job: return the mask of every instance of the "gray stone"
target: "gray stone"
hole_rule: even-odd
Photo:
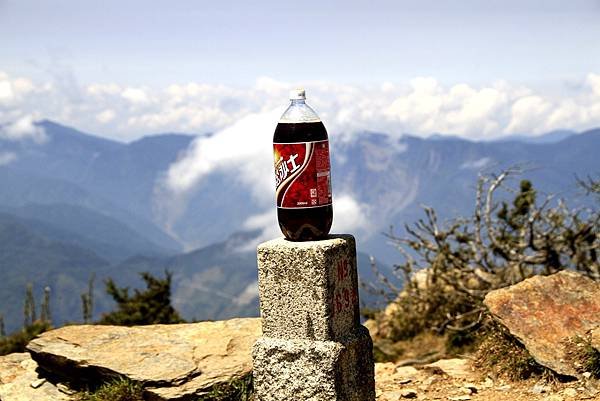
[[[37,370],[38,366],[36,362],[26,353],[15,353],[4,356],[0,356],[0,400],[5,401],[65,401],[72,400],[73,398],[61,392],[55,385],[40,377]]]
[[[216,385],[224,385],[233,380],[248,376],[252,370],[251,348],[253,344],[260,335],[260,318],[171,325],[154,325],[130,327],[85,325],[64,327],[44,333],[30,342],[27,348],[41,367],[55,374],[77,381],[96,381],[121,376],[145,384],[145,398],[153,400],[177,400],[196,397],[207,393]]]
[[[336,340],[351,335],[359,324],[358,281],[357,277],[355,239],[350,235],[337,235],[321,241],[293,242],[281,238],[263,243],[258,248],[259,288],[263,335],[267,337],[286,339],[310,339],[324,341]]]
[[[372,356],[372,342],[366,328],[359,326],[353,335],[339,341],[320,341],[301,339],[292,340],[263,337],[257,341],[253,350],[254,368],[253,375],[256,401],[370,401],[375,399],[374,366]]]

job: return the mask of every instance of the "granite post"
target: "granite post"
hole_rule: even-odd
[[[374,401],[375,397],[372,341],[366,328],[360,325],[355,239],[350,235],[336,235],[320,241],[296,242],[279,239],[266,242],[258,246],[259,294],[263,336],[256,341],[253,350],[253,371],[256,401]]]

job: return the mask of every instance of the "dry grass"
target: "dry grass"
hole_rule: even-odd
[[[533,377],[543,376],[550,377],[555,374],[546,368],[538,364],[521,343],[509,334],[500,326],[496,324],[490,324],[474,356],[474,366],[482,370],[482,373],[486,373],[511,380],[524,380]]]
[[[584,337],[578,336],[568,340],[566,345],[568,349],[567,356],[570,362],[580,374],[587,372],[591,373],[596,379],[600,378],[600,352],[591,345],[591,339],[589,335]]]

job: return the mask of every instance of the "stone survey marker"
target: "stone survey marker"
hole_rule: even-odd
[[[337,235],[321,241],[295,242],[279,239],[266,242],[258,246],[259,290],[263,335],[255,344],[253,350],[253,369],[256,401],[369,401],[375,400],[374,367],[372,352],[372,341],[366,328],[360,325],[355,240],[351,235]]]

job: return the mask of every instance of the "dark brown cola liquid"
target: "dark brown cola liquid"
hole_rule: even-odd
[[[327,236],[331,228],[333,217],[333,209],[331,204],[323,206],[310,208],[289,209],[277,207],[278,220],[281,231],[287,239],[294,241],[304,241],[321,239]],[[273,143],[286,143],[320,141],[328,139],[327,132],[322,122],[311,122],[307,123],[279,123],[276,128],[273,139]]]

